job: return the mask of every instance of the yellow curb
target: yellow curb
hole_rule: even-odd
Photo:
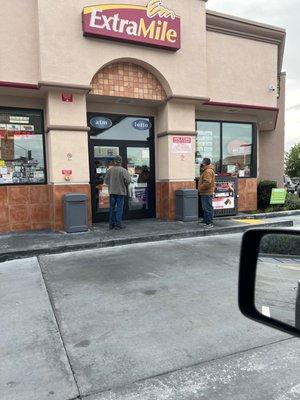
[[[252,225],[261,224],[266,224],[266,221],[265,220],[255,219],[235,219],[234,221],[248,224]]]

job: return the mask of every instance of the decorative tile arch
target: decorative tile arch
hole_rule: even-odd
[[[111,96],[147,100],[162,101],[166,99],[166,93],[160,82],[158,80],[153,74],[141,66],[127,62],[118,62],[109,65],[98,71],[93,78],[91,82],[92,89],[89,94],[105,96]]]

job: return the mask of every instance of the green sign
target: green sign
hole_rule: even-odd
[[[286,195],[287,193],[286,189],[280,189],[274,188],[276,189],[272,189],[272,191],[270,203],[272,205],[284,204],[286,199]]]

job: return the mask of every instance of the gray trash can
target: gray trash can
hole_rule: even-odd
[[[87,201],[88,197],[84,194],[76,193],[68,193],[64,195],[63,202],[64,224],[64,228],[66,232],[70,233],[88,231],[87,210]]]
[[[176,220],[187,222],[196,221],[198,220],[198,190],[194,189],[182,189],[175,192],[176,198],[175,211],[176,217],[175,215]]]

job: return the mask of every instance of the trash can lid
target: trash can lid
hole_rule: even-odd
[[[180,190],[176,190],[176,193],[175,191],[176,196],[193,195],[198,195],[198,190],[196,189],[178,189]]]
[[[79,193],[68,193],[64,195],[64,202],[71,202],[86,201],[88,199],[87,195]]]

